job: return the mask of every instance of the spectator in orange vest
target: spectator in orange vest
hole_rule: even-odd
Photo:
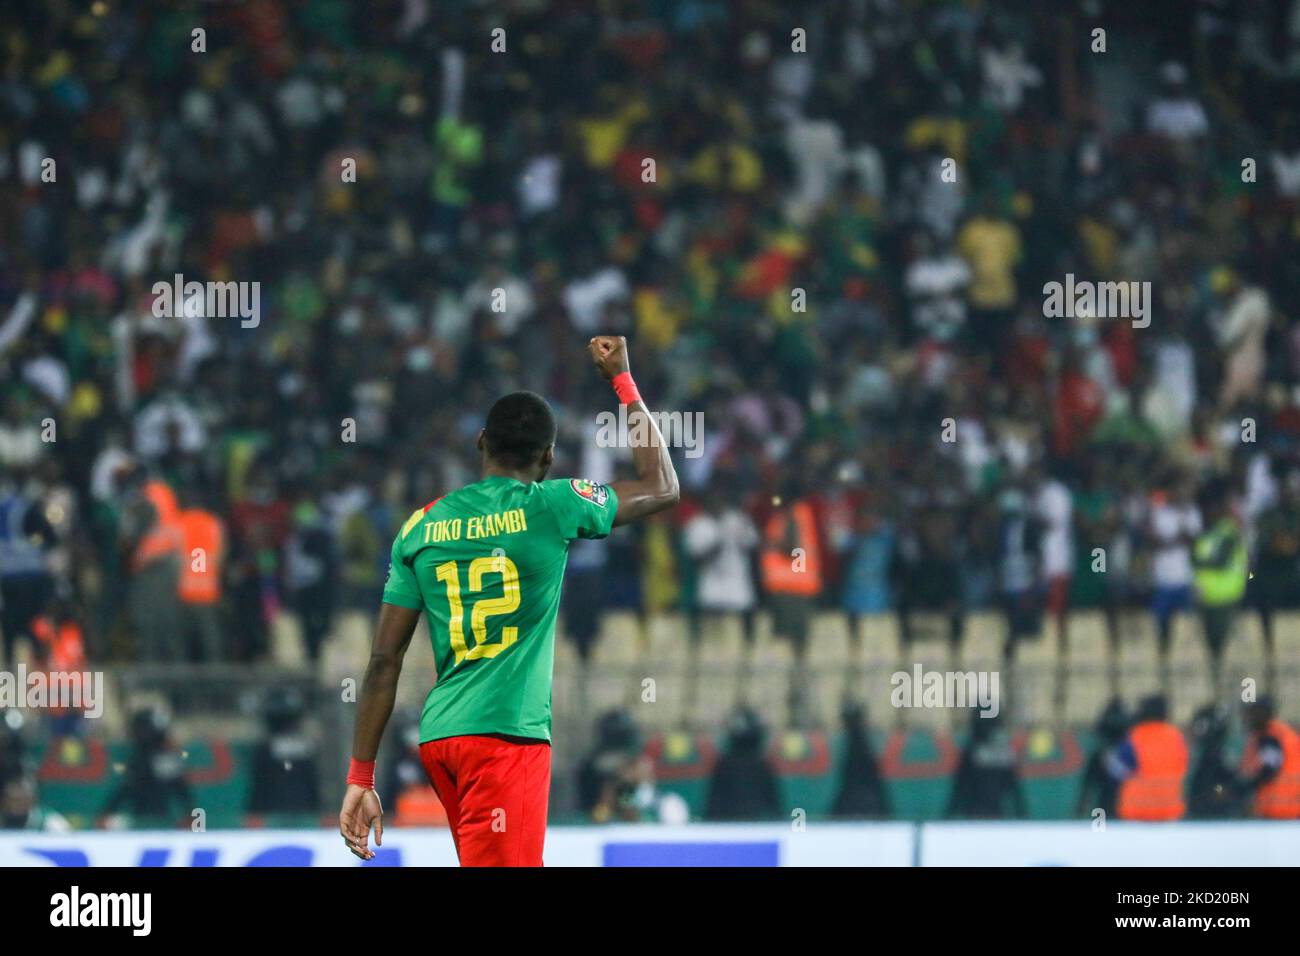
[[[129,572],[127,591],[127,613],[136,643],[137,658],[168,663],[181,659],[181,607],[179,595],[181,535],[175,493],[161,480],[147,478],[142,468],[136,468],[126,474],[123,484],[124,505],[119,526],[119,544],[124,554]]]
[[[45,667],[52,672],[71,672],[84,670],[86,662],[83,634],[68,603],[61,599],[52,600],[50,611],[34,619],[32,629],[38,643],[38,652]]]
[[[181,540],[178,597],[181,603],[182,627],[180,638],[182,649],[198,643],[199,659],[206,662],[215,662],[226,658],[220,616],[226,537],[223,523],[215,513],[196,506],[179,511],[178,522]]]
[[[1246,723],[1250,732],[1242,758],[1240,787],[1244,794],[1253,794],[1252,812],[1254,817],[1270,819],[1300,819],[1300,734],[1276,717],[1276,706],[1270,697],[1265,696],[1245,708]]]
[[[820,536],[811,504],[801,493],[797,483],[790,480],[783,488],[783,493],[774,500],[774,509],[765,525],[761,555],[761,573],[768,606],[772,614],[774,632],[792,641],[797,654],[801,657],[815,606],[823,588]]]
[[[1120,783],[1117,805],[1118,816],[1123,820],[1170,821],[1182,818],[1186,810],[1183,790],[1189,764],[1188,749],[1182,732],[1167,719],[1167,703],[1163,696],[1153,695],[1140,703],[1134,725],[1108,758],[1108,770]]]
[[[50,602],[47,612],[32,620],[31,629],[37,643],[37,652],[42,666],[51,677],[51,686],[65,686],[74,694],[83,694],[82,675],[87,663],[83,634],[70,606],[66,600],[57,598]],[[84,728],[81,712],[66,706],[51,705],[51,732],[56,736],[74,735]],[[56,682],[52,675],[60,675]]]

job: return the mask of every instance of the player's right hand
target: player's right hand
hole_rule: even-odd
[[[382,807],[376,791],[351,783],[347,788],[339,818],[339,829],[349,850],[363,861],[373,859],[376,855],[367,845],[372,824],[375,831],[375,844],[382,847]]]
[[[626,338],[619,336],[596,336],[589,341],[588,350],[597,368],[606,380],[611,380],[618,375],[629,370],[626,342]]]

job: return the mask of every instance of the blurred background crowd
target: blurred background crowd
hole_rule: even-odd
[[[146,5],[48,0],[0,10],[0,592],[4,653],[62,665],[258,663],[272,659],[277,619],[293,618],[309,668],[347,611],[374,613],[395,528],[412,507],[477,478],[473,439],[493,398],[520,387],[546,395],[562,421],[555,473],[612,481],[630,465],[625,450],[599,446],[597,416],[612,400],[581,351],[593,333],[626,334],[638,382],[654,408],[704,415],[703,454],[678,459],[685,502],[665,519],[572,550],[563,637],[585,656],[609,611],[770,614],[773,629],[800,647],[818,610],[874,615],[935,613],[953,624],[972,611],[1004,611],[1012,640],[1078,608],[1150,610],[1163,638],[1179,612],[1198,611],[1216,657],[1242,605],[1271,613],[1300,605],[1300,125],[1300,4],[1290,0],[1048,3],[863,0],[808,5],[714,0],[259,2]],[[1045,317],[1045,282],[1150,281],[1150,326],[1091,314]],[[153,286],[173,279],[260,283],[259,319],[155,315]]]

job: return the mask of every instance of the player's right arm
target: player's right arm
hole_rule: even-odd
[[[613,522],[614,526],[624,525],[667,509],[678,503],[680,496],[678,479],[665,441],[647,407],[637,394],[634,400],[627,403],[629,431],[633,434],[641,433],[640,420],[644,417],[646,443],[631,446],[637,479],[613,482],[611,488],[617,498],[617,511]],[[597,368],[604,378],[617,386],[616,378],[627,373],[630,378],[626,341],[623,337],[597,336],[590,340],[588,350]]]
[[[369,661],[358,700],[353,749],[353,764],[369,764],[371,776],[384,729],[392,713],[403,659],[419,618],[419,611],[383,602]],[[350,775],[340,815],[340,832],[352,853],[362,859],[372,859],[375,854],[368,846],[368,836],[373,824],[377,845],[382,845],[382,807],[372,782],[356,783]]]
[[[374,765],[384,730],[393,710],[403,660],[418,622],[422,606],[413,572],[402,560],[400,534],[393,547],[390,568],[369,660],[358,699],[352,758],[346,791],[340,815],[340,832],[350,852],[364,860],[373,859],[375,854],[368,846],[369,831],[374,827],[377,845],[382,845],[382,807],[374,787]]]

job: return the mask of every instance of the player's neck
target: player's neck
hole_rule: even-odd
[[[514,469],[485,459],[483,463],[481,478],[496,477],[505,477],[514,479],[525,484],[530,484],[537,479],[535,469]]]

